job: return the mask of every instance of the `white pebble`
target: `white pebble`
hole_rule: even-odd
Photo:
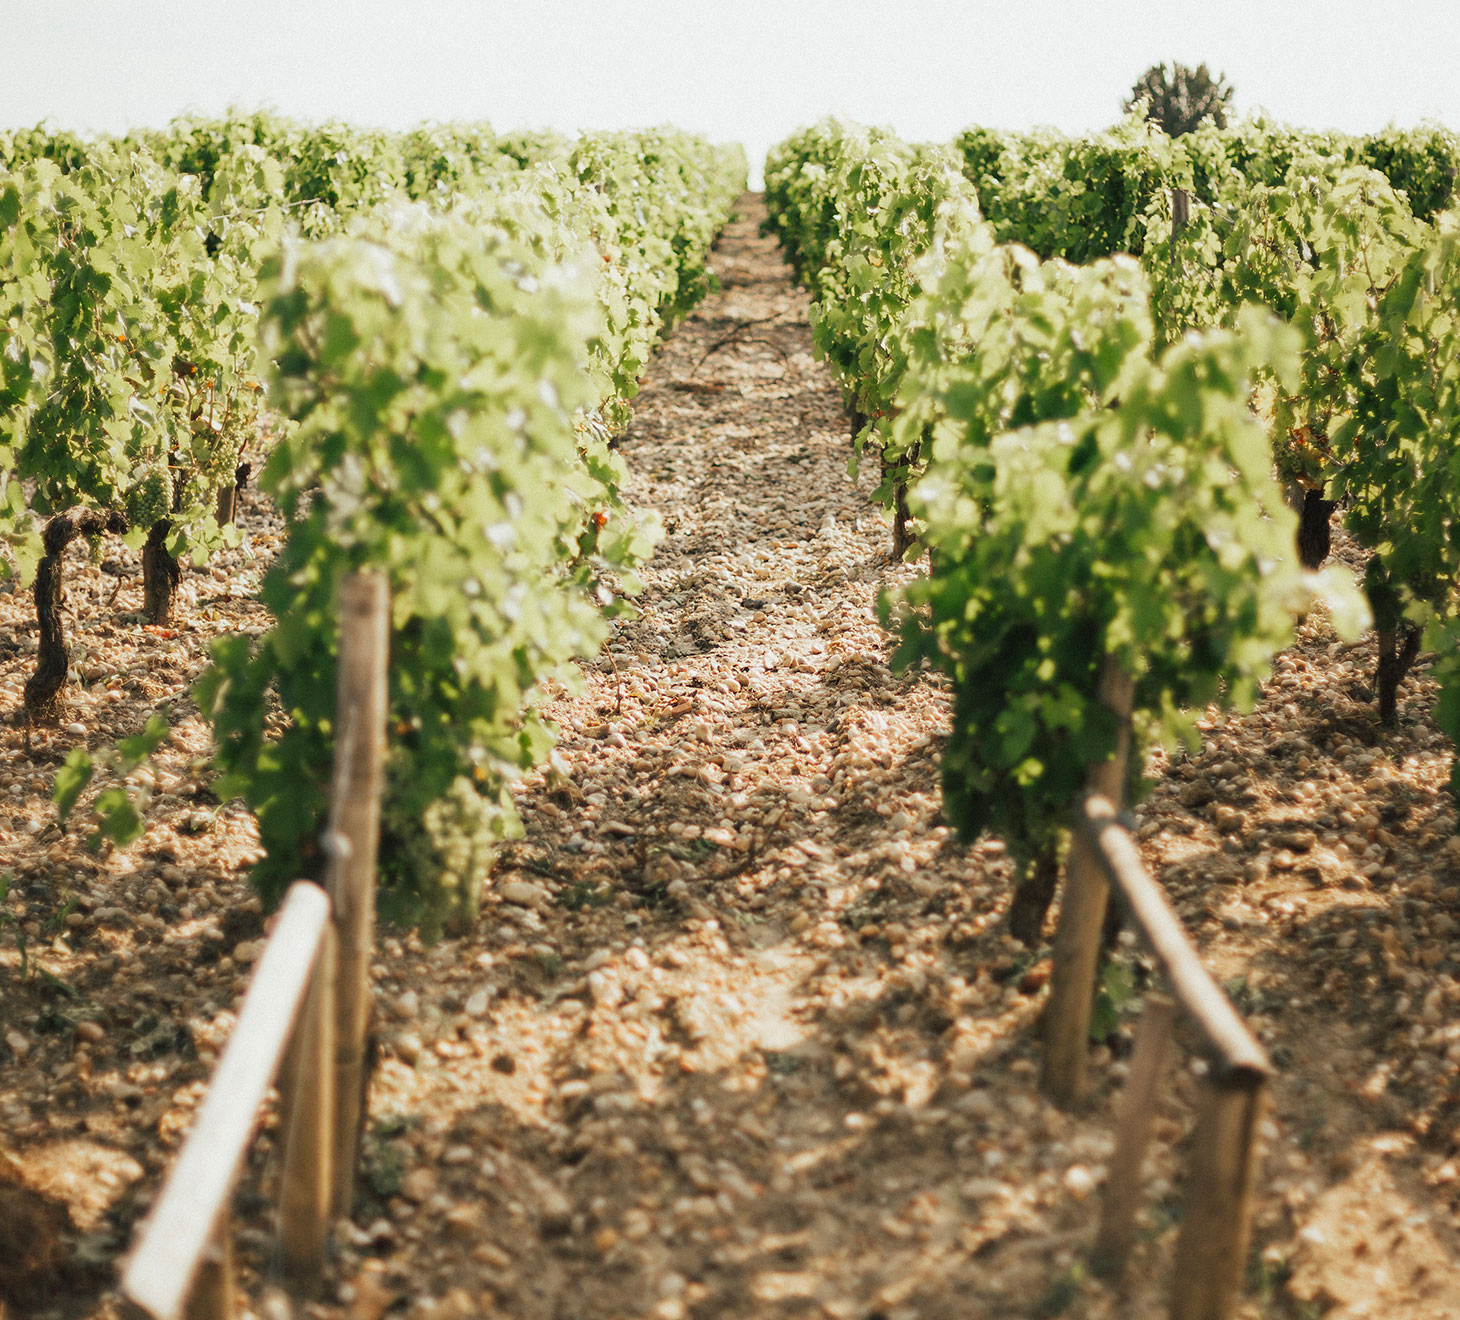
[[[1089,1195],[1096,1185],[1097,1177],[1091,1169],[1084,1165],[1076,1164],[1069,1167],[1064,1174],[1063,1182],[1067,1191],[1077,1199],[1082,1200]]]

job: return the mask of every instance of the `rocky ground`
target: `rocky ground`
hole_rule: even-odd
[[[716,251],[722,286],[659,352],[625,444],[634,502],[659,511],[670,534],[649,569],[640,618],[622,626],[581,692],[553,697],[564,734],[554,768],[521,786],[527,837],[501,857],[478,931],[427,947],[409,933],[384,931],[376,970],[383,1054],[372,1093],[364,1191],[313,1317],[564,1320],[726,1318],[1153,1317],[1164,1313],[1197,1077],[1183,1061],[1167,1078],[1136,1256],[1123,1289],[1094,1282],[1085,1272],[1138,995],[1096,1057],[1090,1105],[1067,1117],[1037,1094],[1035,1034],[1048,962],[1001,932],[1011,873],[998,839],[962,846],[940,815],[936,764],[947,720],[943,687],[925,673],[894,677],[874,601],[913,570],[888,563],[889,526],[870,503],[870,479],[847,479],[848,429],[834,386],[811,355],[805,299],[758,230],[759,200],[750,197]],[[1343,646],[1314,614],[1252,716],[1210,719],[1200,755],[1152,762],[1155,792],[1138,813],[1141,845],[1214,968],[1278,1061],[1245,1316],[1436,1319],[1460,1313],[1460,1025],[1454,936],[1460,891],[1447,746],[1426,717],[1435,695],[1421,676],[1406,683],[1399,730],[1381,736],[1367,690],[1373,643]],[[246,812],[210,801],[202,768],[208,740],[185,695],[207,632],[261,624],[249,587],[278,530],[256,500],[245,510],[246,548],[214,572],[189,576],[191,631],[178,639],[143,632],[120,616],[139,587],[77,563],[71,590],[84,652],[74,718],[26,751],[16,727],[0,752],[0,874],[13,877],[0,919],[0,1286],[34,1285],[14,1312],[49,1320],[120,1315],[112,1268],[195,1106],[263,927],[243,881],[256,844]],[[158,706],[172,722],[143,842],[101,860],[56,829],[44,795],[67,746],[132,731]],[[238,1208],[254,1315],[289,1315],[269,1259],[266,1199],[277,1171],[267,1132]],[[25,602],[4,597],[0,696],[15,702],[28,665]],[[1129,945],[1121,954],[1139,988],[1146,968]]]

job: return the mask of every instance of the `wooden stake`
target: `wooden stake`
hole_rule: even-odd
[[[216,1243],[215,1225],[226,1222],[227,1205],[255,1127],[257,1112],[275,1076],[308,988],[311,972],[329,921],[329,901],[317,885],[301,881],[292,885],[256,967],[236,1023],[187,1138],[143,1227],[123,1276],[125,1295],[158,1320],[178,1320],[193,1292],[215,1295],[193,1287]]]
[[[335,767],[328,845],[331,858],[328,879],[338,937],[338,961],[334,1152],[334,1213],[348,1214],[353,1200],[355,1171],[365,1108],[365,1049],[370,1017],[369,974],[374,941],[375,890],[387,703],[388,593],[384,577],[360,572],[342,581],[340,593],[341,641],[338,674]]]
[[[1189,1187],[1182,1226],[1176,1250],[1175,1277],[1171,1311],[1172,1320],[1233,1320],[1241,1290],[1250,1231],[1256,1158],[1256,1137],[1265,1095],[1265,1078],[1243,1069],[1211,1085],[1194,1134]]]
[[[1271,1062],[1223,990],[1214,982],[1162,890],[1146,870],[1134,841],[1117,820],[1114,805],[1097,795],[1089,795],[1082,804],[1077,826],[1093,840],[1108,882],[1114,885],[1125,901],[1129,922],[1153,955],[1173,995],[1199,1034],[1202,1051],[1212,1059],[1219,1076],[1244,1071],[1266,1077],[1272,1074]]]
[[[215,501],[215,519],[220,528],[232,524],[235,519],[237,496],[237,488],[230,483],[220,487],[216,494]]]
[[[1172,216],[1172,235],[1173,245],[1182,230],[1189,222],[1190,216],[1190,193],[1184,189],[1172,189],[1171,194]]]
[[[1092,1267],[1098,1275],[1117,1278],[1125,1268],[1134,1232],[1135,1219],[1141,1202],[1141,1173],[1155,1115],[1159,1082],[1172,1034],[1176,1009],[1174,1001],[1164,996],[1147,995],[1126,1083],[1121,1099],[1115,1152],[1110,1163],[1098,1235],[1092,1253]]]
[[[1083,831],[1076,831],[1072,841],[1053,953],[1050,997],[1044,1013],[1044,1045],[1041,1087],[1056,1104],[1066,1108],[1074,1106],[1084,1094],[1089,1025],[1093,1003],[1095,974],[1109,888],[1094,849]],[[1106,796],[1118,807],[1123,803],[1129,751],[1129,723],[1133,700],[1133,682],[1108,655],[1103,662],[1098,689],[1100,701],[1116,715],[1120,726],[1112,758],[1091,769],[1087,782],[1090,789]]]
[[[286,1124],[280,1194],[280,1236],[285,1275],[310,1292],[319,1284],[327,1246],[334,1192],[333,1165],[335,1104],[334,1100],[336,937],[332,928],[326,931],[315,965],[308,997],[292,1043],[289,1092],[284,1110]]]
[[[236,1295],[232,1249],[231,1221],[225,1210],[214,1238],[202,1256],[185,1307],[185,1320],[232,1320],[236,1314]]]

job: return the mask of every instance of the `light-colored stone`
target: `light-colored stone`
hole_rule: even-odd
[[[546,907],[550,901],[546,891],[540,886],[532,882],[520,880],[510,880],[497,886],[497,892],[504,901],[527,908],[539,908]]]

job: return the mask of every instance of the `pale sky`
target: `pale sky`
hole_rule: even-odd
[[[1015,129],[1042,123],[1080,132],[1110,124],[1139,73],[1156,61],[1206,62],[1235,86],[1238,113],[1260,107],[1295,125],[1366,131],[1433,118],[1460,129],[1460,3],[1454,0],[1375,4],[1370,0],[1166,0],[1038,0],[957,4],[934,0],[740,0],[736,3],[657,0],[421,0],[398,4],[367,0],[0,0],[0,128],[42,120],[77,130],[108,131],[162,124],[177,113],[267,106],[311,121],[338,116],[362,124],[403,127],[428,119],[486,119],[496,127],[612,128],[669,122],[745,145],[755,168],[772,142],[828,113],[892,127],[907,138],[945,140],[970,123]]]

